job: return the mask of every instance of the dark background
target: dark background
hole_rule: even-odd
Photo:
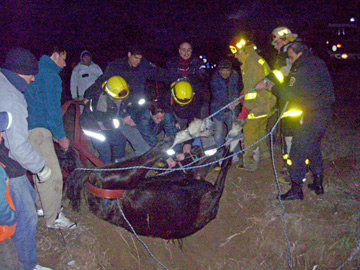
[[[271,31],[277,26],[285,25],[295,32],[319,52],[323,49],[327,34],[326,29],[329,23],[348,23],[351,16],[356,19],[355,25],[358,25],[360,0],[310,1],[281,1],[277,0],[269,1],[230,0],[216,1],[212,0],[204,1],[189,0],[175,1],[118,1],[96,0],[89,1],[81,0],[74,1],[64,0],[53,1],[45,0],[1,0],[0,5],[1,24],[0,29],[0,63],[2,63],[6,52],[11,48],[21,46],[30,50],[39,58],[47,44],[54,40],[61,40],[67,47],[68,55],[67,66],[64,70],[65,78],[69,77],[73,66],[79,62],[80,51],[87,49],[93,53],[94,61],[104,69],[109,61],[126,55],[128,45],[135,42],[145,46],[145,57],[162,67],[168,58],[177,54],[177,45],[185,39],[193,43],[195,55],[205,54],[212,63],[229,54],[228,43],[235,34],[246,33],[257,45],[262,56],[271,63],[276,55],[270,40]]]
[[[210,0],[206,1],[118,1],[96,0],[89,1],[81,0],[74,1],[64,0],[53,1],[41,0],[2,0],[0,5],[1,9],[1,31],[0,40],[2,56],[10,48],[20,46],[30,49],[38,58],[45,45],[50,41],[59,39],[64,41],[69,50],[69,59],[77,62],[80,51],[84,49],[88,49],[93,52],[96,60],[104,67],[109,60],[126,55],[126,48],[129,43],[136,42],[144,45],[147,50],[146,56],[153,61],[162,64],[168,57],[177,53],[176,47],[180,41],[187,39],[193,43],[197,53],[207,54],[210,58],[216,60],[227,52],[227,44],[234,34],[241,32],[248,32],[260,49],[266,54],[271,50],[270,41],[270,32],[279,25],[285,25],[302,36],[312,36],[311,32],[326,27],[328,23],[348,22],[350,17],[358,18],[359,12],[359,1],[340,0],[332,1],[233,1],[229,0],[219,1]]]

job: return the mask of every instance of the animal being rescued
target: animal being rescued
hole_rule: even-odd
[[[74,209],[79,210],[82,189],[87,183],[99,188],[114,190],[123,189],[122,197],[113,200],[101,198],[86,190],[86,201],[90,209],[96,216],[113,224],[122,227],[131,232],[130,223],[136,233],[144,236],[159,237],[165,239],[180,239],[195,233],[205,226],[216,217],[218,211],[220,199],[223,193],[226,176],[231,163],[231,158],[227,158],[222,162],[221,169],[214,184],[204,180],[197,180],[192,173],[185,174],[178,171],[163,175],[145,178],[146,170],[138,169],[96,172],[76,171],[66,179],[67,195],[71,201]],[[161,141],[158,145],[142,156],[118,163],[105,166],[101,168],[122,168],[134,166],[152,166],[163,154],[170,145]],[[229,156],[230,151],[228,146],[223,153],[223,157]],[[124,215],[128,221],[125,220]]]

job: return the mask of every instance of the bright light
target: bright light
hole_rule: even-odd
[[[173,149],[169,149],[165,152],[167,152],[167,155],[172,156],[176,153],[175,152]]]
[[[348,57],[348,55],[346,54],[342,54],[341,57],[343,59],[347,59]]]
[[[336,46],[337,48],[341,48],[343,46],[341,44],[337,44]]]
[[[353,18],[350,18],[350,22],[355,22],[355,18],[351,17]]]
[[[89,137],[93,138],[102,142],[104,142],[106,139],[107,138],[103,135],[99,133],[83,129],[83,131],[85,134],[86,135]]]
[[[115,118],[111,121],[113,121],[113,125],[115,129],[119,128],[120,124],[120,123],[119,119]]]
[[[142,105],[145,104],[146,100],[143,98],[142,98],[138,101],[138,105]]]
[[[332,51],[335,51],[333,52],[337,51],[337,46],[335,45],[332,46]]]
[[[210,156],[214,155],[217,151],[216,147],[215,149],[211,149],[204,151],[204,152],[206,156]]]

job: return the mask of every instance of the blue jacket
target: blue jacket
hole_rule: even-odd
[[[0,225],[3,226],[11,226],[15,224],[16,220],[15,211],[13,211],[10,207],[6,198],[5,199],[5,194],[7,191],[7,181],[9,181],[8,177],[5,171],[1,165],[0,166],[0,214],[1,212],[0,219]]]
[[[62,85],[62,81],[59,73],[62,69],[49,57],[45,55],[41,57],[39,64],[39,72],[35,77],[35,81],[30,86],[25,95],[28,106],[28,113],[29,115],[28,120],[29,130],[36,128],[45,128],[51,131],[54,138],[59,140],[64,138],[66,136],[63,124],[61,106]]]
[[[163,130],[164,130],[166,135],[169,136],[175,136],[175,135],[177,131],[175,126],[175,122],[173,118],[170,113],[165,113],[165,117],[163,121],[159,124],[156,124],[152,118],[149,110],[148,110],[143,113],[143,114],[139,122],[137,123],[137,127],[140,132],[142,136],[149,146],[153,147],[157,144],[158,140],[156,136]]]
[[[212,93],[211,110],[211,114],[217,111],[226,105],[240,96],[242,85],[241,79],[238,73],[234,69],[231,75],[227,80],[223,79],[217,70],[213,75],[210,84]],[[215,118],[221,121],[225,121],[226,116],[225,115],[224,110],[216,115]]]

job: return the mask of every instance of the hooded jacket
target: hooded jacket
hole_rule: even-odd
[[[66,136],[63,124],[61,107],[62,83],[60,75],[61,68],[48,56],[45,55],[41,57],[39,64],[39,72],[35,77],[35,82],[32,83],[25,95],[26,100],[28,104],[28,110],[29,116],[28,118],[29,130],[37,128],[44,128],[49,130],[52,134],[54,138],[60,140],[66,137]]]
[[[87,51],[86,50],[81,53],[80,57],[80,61],[74,68],[72,72],[70,84],[72,98],[74,99],[81,98],[83,97],[86,90],[88,88],[95,82],[97,78],[103,74],[103,73],[100,67],[92,61],[91,62],[89,66],[84,64],[83,65],[82,59],[84,54],[88,54],[92,55]]]
[[[34,173],[38,173],[45,165],[44,159],[39,155],[35,151],[31,146],[28,139],[28,124],[26,119],[28,116],[26,101],[23,94],[26,91],[27,85],[26,81],[11,71],[3,70],[0,73],[0,111],[6,111],[11,113],[13,118],[13,124],[3,133],[4,135],[5,146],[9,149],[9,157],[17,161],[24,168]],[[4,73],[4,72],[9,74],[9,78],[12,74],[14,82],[12,84]],[[19,83],[17,88],[13,85]]]

